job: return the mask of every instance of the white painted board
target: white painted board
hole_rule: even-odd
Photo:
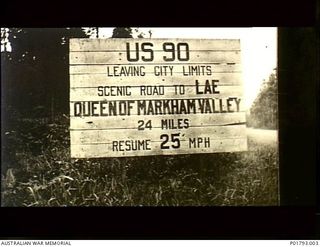
[[[172,39],[70,39],[70,117],[71,158],[87,158],[186,154],[199,153],[230,152],[247,151],[247,146],[245,115],[242,94],[241,59],[240,40]]]

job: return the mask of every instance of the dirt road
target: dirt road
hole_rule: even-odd
[[[277,144],[278,138],[278,131],[276,130],[269,130],[259,129],[247,128],[247,131],[248,141],[250,141],[254,142],[258,144],[268,144],[272,145]]]

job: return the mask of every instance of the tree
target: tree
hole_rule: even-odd
[[[277,89],[278,83],[276,72],[276,69],[263,84],[260,92],[254,102],[250,110],[250,115],[248,118],[248,125],[252,127],[261,128],[273,129],[277,129],[278,125],[278,96],[277,98],[278,93]]]
[[[5,77],[5,90],[12,92],[5,103],[7,106],[11,106],[18,111],[30,116],[30,114],[40,116],[40,112],[44,116],[49,116],[54,112],[68,112],[69,88],[69,48],[69,38],[84,38],[89,36],[80,28],[8,28],[9,35],[8,39],[11,46],[12,52],[7,53]]]
[[[132,33],[132,28],[124,27],[115,27],[113,31],[112,38],[133,38]]]
[[[115,29],[114,27],[112,38],[136,38],[134,37],[141,38],[146,38],[146,34],[143,32],[138,28],[131,29],[133,28],[116,27]],[[149,37],[150,39],[152,35],[152,31],[150,30],[148,31],[149,35]]]

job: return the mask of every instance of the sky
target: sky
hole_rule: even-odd
[[[242,74],[244,90],[243,92],[245,108],[249,109],[259,92],[264,79],[267,80],[269,76],[277,66],[277,28],[273,27],[269,27],[259,28],[255,27],[249,28],[155,28],[149,27],[147,28],[139,28],[139,30],[145,33],[145,37],[149,37],[149,30],[152,30],[152,38],[185,38],[214,39],[240,39],[241,47]],[[111,38],[113,28],[99,28],[99,38]]]

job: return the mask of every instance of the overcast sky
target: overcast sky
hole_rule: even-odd
[[[277,67],[277,28],[155,28],[149,27],[151,28],[139,28],[140,31],[144,32],[146,37],[149,37],[149,30],[152,30],[152,38],[187,38],[224,39],[222,38],[231,39],[240,39],[241,44],[241,48],[243,73],[242,73],[244,85],[244,100],[246,108],[248,109],[256,97],[259,92],[262,81],[268,78],[273,69]],[[99,33],[100,38],[106,37],[107,38],[111,37],[113,28],[100,28]]]

